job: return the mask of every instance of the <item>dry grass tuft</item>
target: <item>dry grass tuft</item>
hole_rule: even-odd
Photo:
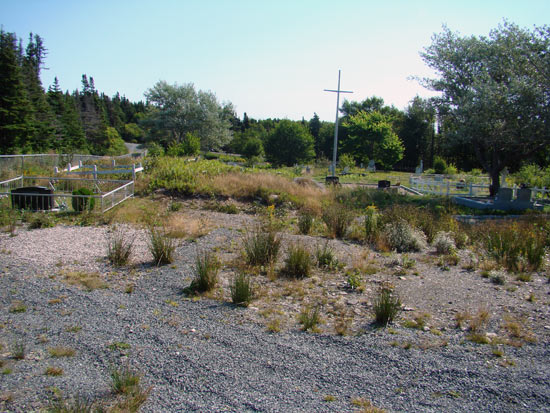
[[[81,271],[67,271],[62,273],[64,277],[65,282],[71,285],[75,285],[83,287],[88,291],[91,291],[97,289],[105,289],[110,287],[101,277],[99,273],[92,273]]]
[[[180,238],[197,239],[209,233],[212,228],[212,224],[205,218],[193,218],[189,217],[184,214],[170,214],[164,221],[164,226],[166,229],[166,235],[172,238]]]

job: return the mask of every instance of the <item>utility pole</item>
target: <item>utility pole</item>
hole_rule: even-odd
[[[339,70],[338,77],[338,86],[337,90],[324,89],[324,91],[337,93],[336,117],[335,124],[334,144],[333,149],[333,161],[331,167],[332,178],[330,181],[334,183],[338,183],[338,180],[336,176],[337,147],[338,141],[338,135],[339,105],[339,101],[340,93],[354,93],[351,91],[346,91],[340,90],[340,80],[341,70]]]

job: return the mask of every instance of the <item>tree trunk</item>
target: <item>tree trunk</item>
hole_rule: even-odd
[[[490,196],[493,197],[497,194],[500,188],[500,175],[501,169],[499,168],[492,168],[490,172],[491,181],[490,190]]]

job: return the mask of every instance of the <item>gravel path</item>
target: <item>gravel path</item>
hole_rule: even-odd
[[[12,239],[2,233],[0,240],[0,341],[4,373],[0,377],[0,411],[37,411],[46,405],[53,386],[68,396],[78,394],[94,399],[106,398],[110,391],[109,369],[114,365],[128,364],[143,374],[143,384],[153,387],[143,412],[200,411],[278,411],[285,412],[316,411],[355,411],[352,399],[363,398],[388,411],[490,411],[495,412],[550,411],[550,349],[546,340],[518,348],[506,347],[506,363],[492,354],[490,347],[464,342],[462,334],[450,332],[447,344],[423,349],[391,344],[420,338],[431,333],[398,327],[391,331],[371,329],[365,319],[366,334],[350,337],[306,333],[295,330],[274,334],[266,332],[264,326],[244,321],[247,309],[236,308],[226,303],[204,299],[198,301],[185,299],[180,290],[191,281],[191,267],[197,248],[213,248],[229,237],[237,235],[236,231],[220,228],[194,242],[185,242],[178,248],[176,266],[149,267],[144,233],[135,232],[140,265],[131,273],[113,271],[102,259],[106,247],[105,228],[56,228],[23,233]],[[111,288],[86,291],[62,282],[59,270],[71,265],[109,274]],[[46,350],[53,346],[65,346],[77,350],[73,357],[51,358]],[[25,342],[26,359],[17,361],[10,358],[10,348],[14,342]],[[57,377],[43,375],[47,366],[61,367],[64,374]],[[22,260],[14,243],[28,244],[28,259]],[[87,255],[74,247],[77,238],[88,243]],[[8,311],[18,299],[27,307],[25,312]],[[36,246],[47,239],[48,254]],[[129,344],[129,349],[112,349],[116,343]],[[131,282],[134,286],[132,294],[126,293],[125,286]]]

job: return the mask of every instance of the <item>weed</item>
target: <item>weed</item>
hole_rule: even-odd
[[[375,324],[382,326],[386,326],[394,320],[401,308],[401,303],[398,297],[391,288],[382,287],[375,298],[373,305],[373,309],[375,316]]]
[[[52,216],[44,212],[39,212],[32,214],[29,220],[29,224],[28,228],[29,230],[33,229],[48,228],[55,226],[55,221]]]
[[[9,308],[9,312],[12,313],[22,313],[26,312],[27,308],[27,307],[23,301],[19,300],[15,300],[11,302],[11,304]]]
[[[517,281],[526,282],[531,282],[532,280],[532,275],[529,273],[520,273],[516,275],[516,279]]]
[[[302,330],[305,331],[312,330],[310,331],[317,332],[317,325],[321,322],[320,315],[320,307],[322,307],[318,304],[314,306],[309,305],[303,308],[299,315],[299,321],[302,326]]]
[[[361,408],[360,412],[363,413],[384,413],[387,411],[386,410],[376,407],[370,402],[372,401],[362,398],[355,398],[350,402],[353,406]]]
[[[215,254],[210,251],[198,251],[195,261],[195,266],[194,271],[195,275],[189,287],[187,287],[186,292],[195,293],[202,293],[210,291],[214,288],[218,280],[218,272],[221,265]]]
[[[232,283],[230,287],[231,295],[233,304],[237,305],[248,306],[253,297],[253,290],[251,282],[249,277],[243,273],[238,273],[234,278]]]
[[[251,265],[266,265],[270,264],[276,260],[279,253],[281,242],[280,236],[278,234],[273,228],[266,227],[266,228],[257,227],[253,232],[246,232],[243,237],[243,245],[247,263]]]
[[[324,268],[332,270],[338,267],[338,260],[335,255],[332,249],[328,244],[328,240],[326,241],[323,247],[317,246],[316,248],[315,255],[318,267]]]
[[[455,314],[455,327],[460,329],[461,328],[463,327],[464,322],[471,318],[471,315],[467,312],[457,312],[459,313]]]
[[[335,238],[344,238],[346,235],[353,218],[351,214],[347,208],[340,204],[331,204],[323,209],[322,214],[322,218],[326,225],[328,230],[329,235]]]
[[[336,334],[342,336],[346,336],[349,332],[351,329],[353,321],[353,317],[348,315],[345,311],[342,311],[340,315],[337,318],[334,323],[334,327]]]
[[[366,212],[364,224],[365,228],[365,238],[367,242],[372,244],[378,237],[380,229],[379,216],[376,206],[372,205],[366,208]]]
[[[110,350],[115,351],[122,351],[127,350],[131,348],[131,345],[129,344],[128,343],[115,341],[107,346]]]
[[[267,331],[273,333],[277,333],[281,331],[281,324],[280,319],[276,318],[269,320],[266,325],[266,327]]]
[[[336,397],[333,395],[328,394],[324,396],[323,400],[326,402],[331,402],[336,401]]]
[[[309,251],[303,246],[299,244],[295,244],[290,246],[284,267],[281,270],[281,274],[287,277],[301,279],[311,276],[312,259]]]
[[[346,271],[348,287],[352,290],[357,290],[358,288],[359,290],[362,285],[362,278],[360,273],[356,270],[351,270],[353,271]]]
[[[109,287],[109,285],[103,281],[99,273],[90,273],[82,271],[70,271],[64,273],[65,279],[68,284],[75,285],[80,285],[86,289],[87,291],[91,291],[97,289],[104,289]]]
[[[422,314],[419,314],[414,317],[413,320],[406,320],[403,322],[403,326],[409,328],[411,328],[420,330],[424,330],[427,324],[427,321],[430,317],[430,315],[426,313]]]
[[[403,254],[402,258],[401,259],[401,266],[405,269],[410,269],[414,268],[416,264],[416,260],[411,258],[406,254]]]
[[[127,265],[129,261],[130,256],[132,252],[133,244],[133,240],[128,240],[125,235],[122,231],[116,228],[112,228],[109,235],[107,257],[110,262],[115,266],[121,267]]]
[[[21,360],[25,359],[26,355],[26,347],[24,342],[20,341],[17,341],[13,343],[11,350],[12,357],[17,360]]]
[[[158,228],[150,225],[149,232],[149,249],[153,256],[154,263],[158,266],[172,263],[174,260],[175,244],[174,240],[167,235],[166,228]]]
[[[138,387],[141,378],[138,374],[127,366],[117,368],[112,366],[110,374],[112,380],[111,385],[112,390],[116,394],[129,394],[137,385]]]
[[[490,279],[493,284],[500,285],[504,285],[506,281],[504,274],[498,273],[497,274],[493,274],[490,278]]]
[[[490,319],[490,315],[487,309],[481,307],[474,315],[470,317],[469,322],[469,330],[474,333],[484,332],[487,326]]]
[[[298,228],[300,233],[306,235],[310,233],[313,226],[314,220],[313,214],[308,211],[304,211],[299,214],[298,219]]]
[[[432,244],[436,249],[437,254],[451,254],[456,250],[456,246],[454,240],[452,236],[449,232],[441,231],[435,234]]]
[[[90,400],[84,397],[76,396],[75,398],[68,400],[59,395],[51,399],[48,404],[47,413],[87,413],[98,412],[102,411],[101,407],[97,406],[94,410],[94,403]]]
[[[66,332],[76,333],[82,330],[82,327],[77,325],[73,326],[70,326],[65,329]]]
[[[3,368],[1,372],[4,375],[8,375],[12,373],[14,371],[10,368],[6,367],[7,368]]]
[[[134,292],[134,289],[135,287],[133,283],[129,283],[131,284],[126,285],[125,289],[125,293],[130,294]]]
[[[50,366],[49,365],[46,369],[44,374],[50,376],[59,376],[63,375],[63,369],[58,367]]]
[[[48,352],[51,357],[56,358],[66,357],[70,357],[74,356],[75,352],[73,348],[61,346],[55,346],[57,347],[52,347],[48,348]]]

